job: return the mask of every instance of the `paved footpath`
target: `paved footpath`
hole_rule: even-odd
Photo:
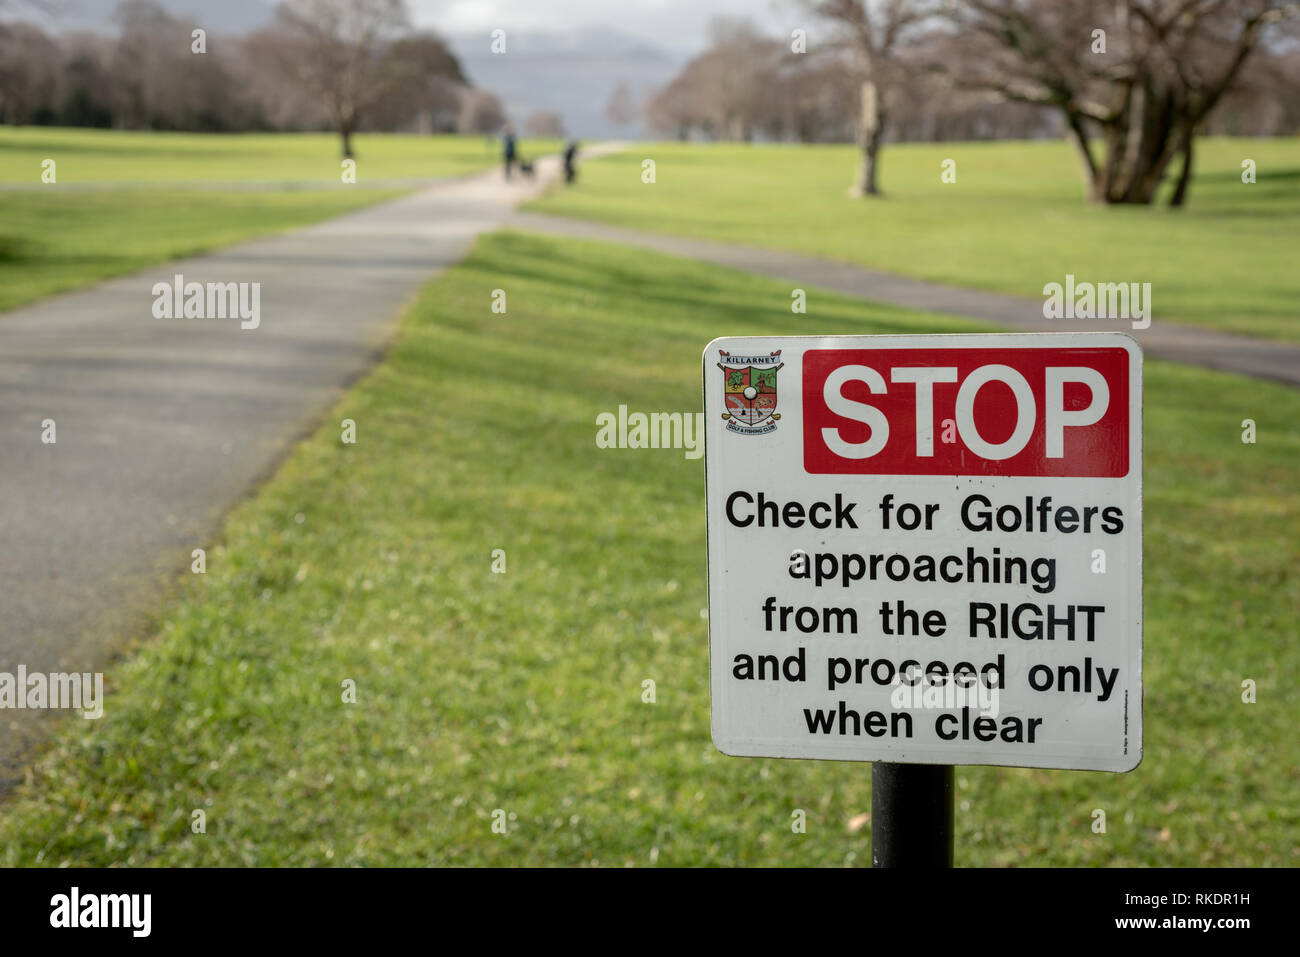
[[[1133,330],[1129,321],[1047,321],[1042,314],[1043,300],[947,286],[797,253],[646,232],[599,223],[520,211],[510,218],[510,227],[564,236],[612,242],[644,248],[791,281],[796,286],[816,286],[867,299],[920,310],[977,319],[1024,332],[1125,331],[1137,339],[1148,356],[1277,381],[1300,388],[1300,344],[1284,343],[1207,330],[1160,321],[1158,311],[1149,329]]]
[[[537,180],[504,184],[500,170],[455,181],[303,229],[161,266],[0,314],[0,672],[100,671],[122,639],[141,633],[179,575],[189,569],[191,550],[211,544],[225,513],[272,471],[294,441],[308,432],[354,380],[372,365],[388,342],[401,309],[427,280],[459,259],[477,235],[500,226],[517,203],[536,194],[559,172],[556,158],[539,161]],[[154,319],[152,286],[177,274],[196,282],[261,282],[260,327],[243,331],[238,321]],[[12,783],[18,756],[41,730],[41,711],[0,710],[0,794]],[[54,419],[56,443],[42,444],[42,422]]]

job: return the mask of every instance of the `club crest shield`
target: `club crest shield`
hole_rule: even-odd
[[[776,411],[778,398],[777,377],[782,366],[779,350],[768,355],[735,355],[719,350],[720,360],[717,364],[722,373],[723,398],[728,431],[751,435],[763,434],[773,431],[780,416]]]

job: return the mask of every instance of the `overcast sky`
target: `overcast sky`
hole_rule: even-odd
[[[499,28],[520,30],[558,32],[596,28],[608,29],[635,36],[653,45],[677,52],[699,50],[704,44],[709,21],[717,15],[748,15],[775,33],[795,7],[793,0],[406,0],[414,23],[445,33],[486,32]],[[777,14],[780,9],[787,12],[786,18]]]

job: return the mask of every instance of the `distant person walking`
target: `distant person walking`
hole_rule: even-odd
[[[512,126],[506,125],[503,131],[503,152],[505,175],[507,181],[511,180],[512,169],[517,157],[517,152],[515,136]]]
[[[566,184],[572,184],[576,178],[576,169],[575,162],[578,149],[578,141],[574,140],[570,140],[566,146],[563,155],[563,164]]]

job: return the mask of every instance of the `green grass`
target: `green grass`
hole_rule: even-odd
[[[228,244],[323,220],[397,195],[397,191],[322,191],[198,193],[171,188],[156,190],[133,189],[98,192],[0,192],[5,213],[0,223],[0,312],[48,295],[76,288],[160,262],[186,257]]]
[[[329,133],[197,134],[0,126],[0,182],[40,184],[43,159],[55,159],[58,184],[91,183],[184,183],[269,182],[341,184],[341,157],[338,137]],[[491,137],[360,134],[353,138],[358,186],[389,179],[427,179],[467,175],[498,164],[501,144]],[[556,140],[523,140],[520,147],[528,156],[556,150]]]
[[[1065,142],[914,144],[888,145],[882,154],[883,200],[852,200],[845,195],[857,162],[852,146],[766,146],[640,143],[629,151],[583,164],[579,187],[555,192],[532,206],[539,211],[658,231],[800,251],[951,284],[998,290],[1041,299],[1043,286],[1068,274],[1093,282],[1151,282],[1156,321],[1175,320],[1265,337],[1300,341],[1296,304],[1300,293],[1300,140],[1205,139],[1198,141],[1196,175],[1186,209],[1101,207],[1084,202],[1078,160]],[[1245,186],[1240,178],[1245,157],[1256,160],[1258,183]],[[957,183],[940,182],[941,163],[949,157],[956,161]],[[655,159],[656,183],[641,182],[642,160]]]
[[[0,860],[10,864],[556,864],[867,864],[870,828],[849,835],[845,822],[870,808],[870,769],[864,764],[724,758],[709,742],[703,465],[674,450],[597,450],[596,416],[621,404],[664,411],[700,408],[700,349],[715,335],[969,331],[970,325],[817,293],[809,316],[790,315],[787,285],[642,251],[507,233],[483,238],[465,262],[428,287],[409,312],[390,357],[346,397],[253,500],[234,511],[203,576],[188,576],[150,639],[112,675],[103,719],[64,721],[30,779],[0,812]],[[963,864],[1296,865],[1298,753],[1291,694],[1300,678],[1295,542],[1299,539],[1300,393],[1241,378],[1150,361],[1146,389],[1146,757],[1131,775],[964,767],[958,770],[958,861]],[[491,289],[508,289],[509,315],[491,314]],[[1242,678],[1259,681],[1259,704],[1239,702]],[[1241,444],[1239,421],[1257,419],[1259,444]],[[508,836],[491,832],[495,808],[512,815]],[[357,444],[340,443],[339,421],[355,419]],[[1108,834],[1091,833],[1092,809],[1107,810]],[[657,704],[641,704],[642,679],[657,681]],[[807,811],[808,834],[791,833],[792,810]],[[194,808],[206,810],[207,834],[190,832]],[[356,704],[340,701],[345,679],[356,681]],[[506,574],[491,572],[496,548],[507,552]]]
[[[392,197],[421,179],[465,175],[496,165],[500,146],[481,137],[361,135],[355,139],[358,180],[356,186],[341,184],[338,138],[326,134],[206,135],[0,126],[0,311],[113,276],[240,241],[320,221]],[[55,159],[57,182],[40,184],[42,159]],[[527,141],[524,146],[531,156],[555,147],[552,141]]]

